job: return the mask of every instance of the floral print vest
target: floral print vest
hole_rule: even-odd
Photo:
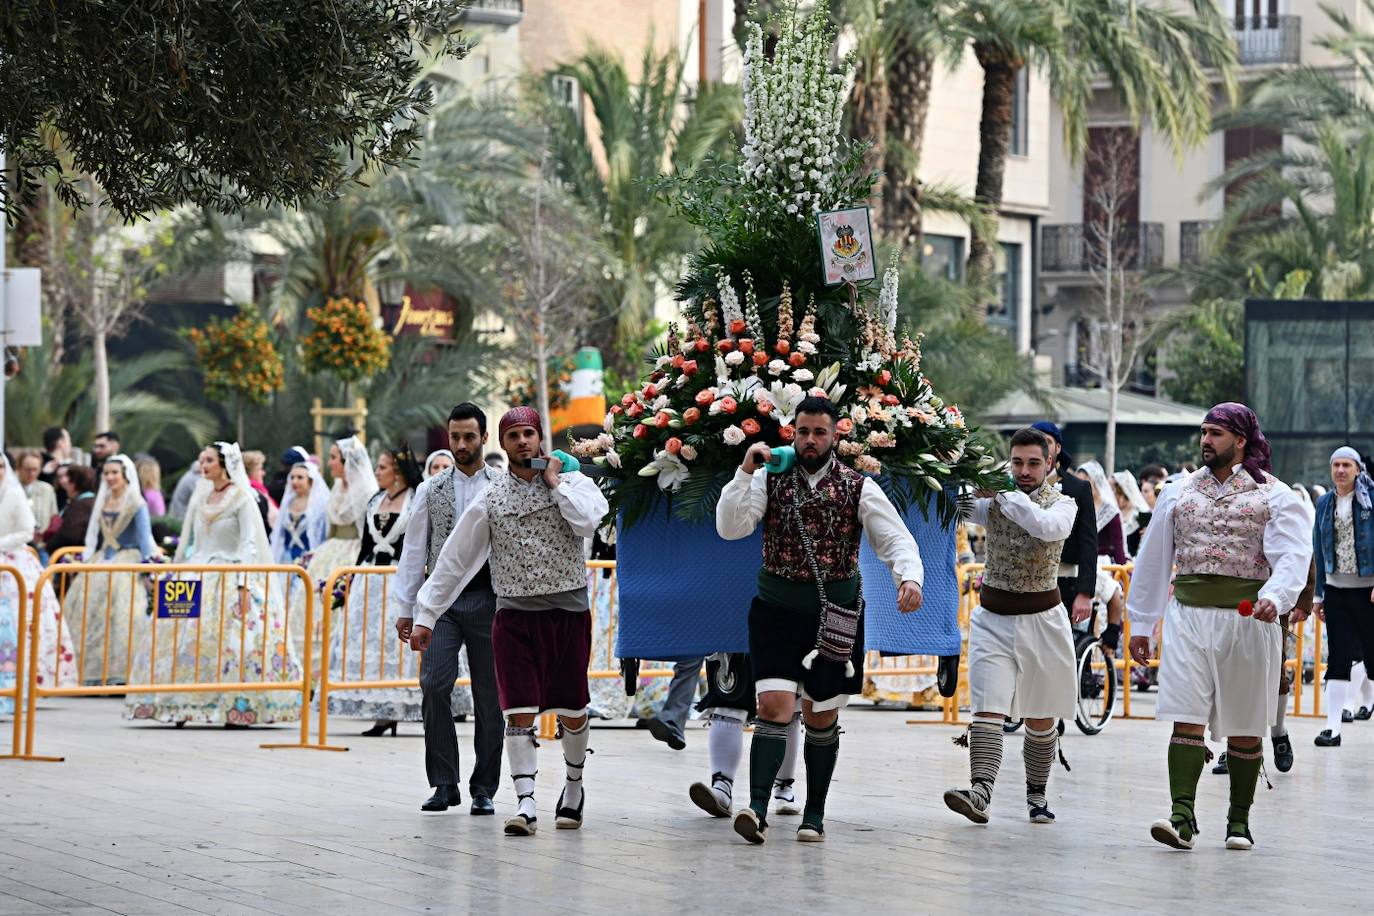
[[[798,513],[792,509],[800,501],[800,519],[810,533],[815,546],[817,564],[826,582],[850,579],[857,574],[862,529],[858,512],[864,477],[836,460],[814,488],[809,487],[799,466],[786,474],[767,476],[768,504],[764,524],[763,547],[763,569],[774,575],[796,581],[814,581],[814,575],[808,563],[800,535],[796,529]]]
[[[1049,591],[1058,587],[1057,580],[1063,547],[1067,539],[1048,541],[1037,539],[1002,513],[995,498],[989,509],[986,527],[986,561],[983,580],[985,584],[1001,590],[1023,594]],[[1028,495],[1033,504],[1046,509],[1067,496],[1048,483]]]
[[[1179,575],[1218,575],[1263,581],[1270,577],[1271,569],[1263,550],[1264,532],[1270,517],[1269,499],[1274,485],[1272,476],[1257,484],[1244,468],[1232,474],[1223,485],[1207,468],[1201,468],[1185,479],[1173,510],[1175,561]]]
[[[426,553],[426,572],[433,570],[444,543],[454,527],[455,519],[454,468],[450,467],[434,477],[430,482],[427,503],[429,534]]]
[[[552,491],[536,478],[533,484],[527,484],[511,473],[490,482],[485,492],[490,538],[489,562],[494,592],[501,597],[523,597],[563,593],[587,587],[583,550],[583,538],[576,534],[562,515]]]

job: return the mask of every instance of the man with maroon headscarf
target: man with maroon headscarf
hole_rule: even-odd
[[[1262,735],[1275,721],[1275,686],[1278,682],[1282,640],[1278,617],[1293,607],[1306,582],[1312,551],[1310,523],[1294,492],[1270,473],[1270,448],[1251,409],[1230,401],[1213,407],[1202,421],[1200,442],[1203,467],[1165,490],[1159,498],[1136,561],[1127,608],[1137,633],[1149,634],[1161,616],[1164,620],[1157,717],[1175,723],[1167,757],[1173,806],[1170,817],[1152,823],[1152,838],[1177,849],[1191,849],[1198,827],[1194,812],[1197,783],[1205,763],[1204,727],[1210,725],[1214,738],[1226,740],[1230,788],[1225,847],[1242,850],[1253,847],[1248,818],[1262,763]],[[1132,636],[1130,650],[1141,665],[1150,657],[1148,635]]]
[[[539,414],[530,407],[508,410],[498,425],[500,444],[508,457],[509,469],[474,498],[448,537],[416,601],[411,645],[417,652],[427,648],[434,625],[471,580],[488,562],[497,609],[491,630],[499,702],[507,721],[505,750],[518,801],[517,813],[505,822],[506,835],[533,836],[537,825],[534,791],[538,765],[533,723],[538,713],[557,712],[562,726],[562,747],[567,768],[566,784],[555,810],[557,829],[580,828],[584,802],[582,779],[589,735],[587,671],[592,643],[584,547],[609,510],[599,486],[581,473],[561,474],[562,462],[553,456],[544,471],[528,467],[530,459],[542,456],[542,432]]]

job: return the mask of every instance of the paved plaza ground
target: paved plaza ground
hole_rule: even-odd
[[[1050,792],[1058,823],[1036,827],[1025,820],[1019,735],[1009,739],[991,825],[976,828],[943,807],[941,791],[966,779],[966,752],[952,745],[955,727],[906,725],[907,713],[862,707],[849,710],[823,846],[793,842],[794,818],[774,817],[767,845],[748,847],[721,821],[702,816],[685,797],[688,783],[706,774],[706,733],[693,727],[684,752],[672,752],[639,729],[598,727],[587,771],[587,821],[580,833],[550,829],[563,769],[556,744],[546,741],[540,752],[540,834],[530,839],[505,838],[499,825],[515,801],[507,780],[497,799],[498,818],[420,814],[425,796],[419,724],[403,725],[400,738],[356,738],[361,723],[330,720],[347,753],[259,750],[258,742],[293,739],[287,727],[241,731],[125,723],[117,699],[47,700],[39,716],[39,751],[67,755],[65,764],[0,762],[0,914],[519,913],[980,913],[1368,911],[1374,861],[1374,722],[1348,724],[1344,748],[1318,751],[1310,742],[1321,724],[1306,718],[1293,724],[1298,763],[1289,774],[1270,773],[1276,789],[1260,787],[1253,822],[1258,847],[1249,854],[1222,850],[1227,779],[1205,773],[1198,803],[1203,835],[1192,854],[1167,850],[1148,839],[1148,822],[1168,811],[1164,761],[1167,726],[1153,721],[1115,721],[1096,738],[1069,731],[1065,747],[1073,772],[1054,771]]]

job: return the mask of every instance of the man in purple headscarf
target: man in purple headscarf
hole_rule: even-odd
[[[1191,849],[1198,829],[1194,811],[1197,784],[1205,762],[1204,728],[1210,725],[1214,738],[1226,740],[1230,787],[1225,846],[1242,851],[1253,847],[1248,818],[1262,762],[1264,730],[1273,724],[1283,636],[1278,617],[1293,608],[1306,583],[1313,549],[1307,513],[1291,490],[1269,472],[1270,450],[1253,411],[1239,403],[1222,403],[1207,413],[1200,430],[1202,468],[1162,492],[1137,557],[1127,606],[1135,632],[1129,648],[1139,664],[1149,658],[1149,636],[1160,617],[1164,620],[1162,658],[1159,671],[1158,719],[1175,723],[1167,757],[1173,806],[1171,816],[1152,823],[1152,838],[1177,849]]]

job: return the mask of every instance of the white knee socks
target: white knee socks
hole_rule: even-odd
[[[708,731],[708,754],[709,764],[713,775],[719,773],[733,784],[743,752],[743,722],[735,718],[713,714],[710,719]]]
[[[517,813],[523,815],[532,820],[536,817],[536,808],[534,800],[535,783],[537,774],[537,747],[534,736],[535,732],[533,727],[524,728],[508,725],[506,729],[505,744],[507,762],[517,797]]]
[[[1271,738],[1278,738],[1287,735],[1287,731],[1285,721],[1290,695],[1282,693],[1278,695],[1277,703],[1275,724],[1271,728]]]
[[[800,712],[796,712],[789,724],[788,730],[786,751],[775,781],[784,782],[794,779],[798,757],[802,744],[802,716]]]
[[[1343,708],[1349,692],[1350,682],[1345,680],[1333,680],[1328,678],[1326,682],[1327,726],[1333,737],[1341,734],[1341,721]]]
[[[563,729],[562,742],[566,768],[566,782],[563,795],[563,806],[576,809],[581,805],[583,791],[583,769],[588,751],[588,745],[590,733],[590,721],[588,718],[578,730],[571,730],[565,725]]]

